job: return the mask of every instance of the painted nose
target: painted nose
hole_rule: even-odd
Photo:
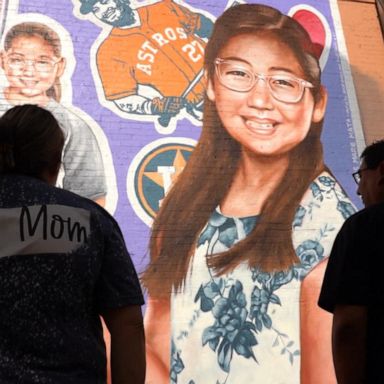
[[[273,109],[272,98],[266,79],[261,78],[257,78],[254,87],[249,91],[248,104],[251,107],[262,109]]]
[[[33,74],[35,71],[35,64],[33,60],[26,60],[24,65],[23,72],[26,74]]]

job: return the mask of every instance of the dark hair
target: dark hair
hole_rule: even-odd
[[[58,34],[52,29],[46,25],[41,23],[35,22],[25,22],[12,26],[14,27],[10,28],[6,34],[4,41],[4,48],[7,52],[11,47],[13,42],[16,38],[23,37],[31,37],[36,36],[41,38],[51,46],[56,57],[61,57],[61,42]],[[47,90],[47,95],[59,102],[61,98],[61,88],[60,79],[56,77],[55,83],[52,87]]]
[[[194,244],[213,211],[221,203],[229,188],[237,169],[241,151],[239,144],[229,135],[222,125],[214,103],[205,97],[204,108],[204,119],[201,137],[183,172],[164,200],[153,225],[150,243],[151,261],[147,269],[142,276],[143,284],[152,296],[168,296],[173,288],[180,289],[187,273]],[[322,122],[312,124],[305,139],[290,152],[288,168],[283,178],[269,197],[262,208],[259,221],[251,233],[244,239],[225,252],[208,256],[207,261],[208,265],[213,268],[216,274],[223,274],[235,268],[240,262],[245,261],[251,266],[256,266],[266,271],[282,270],[287,268],[298,261],[292,242],[292,224],[295,213],[305,192],[315,177],[325,169],[320,138],[322,127]],[[242,4],[228,9],[216,21],[213,32],[205,51],[205,68],[211,81],[214,81],[214,62],[221,50],[232,37],[245,34],[251,34],[255,36],[274,36],[290,48],[301,65],[306,79],[314,85],[311,91],[315,100],[321,98],[321,71],[309,35],[299,23],[271,7],[258,4]]]
[[[362,158],[365,162],[366,166],[370,169],[374,169],[378,167],[380,163],[384,161],[384,140],[380,140],[374,142],[368,146],[364,149],[361,155],[361,160]]]
[[[16,106],[8,110],[0,119],[0,174],[10,173],[30,176],[42,179],[44,172],[54,173],[59,168],[64,142],[64,135],[57,121],[49,111],[35,105],[24,104],[26,105]]]
[[[81,14],[87,14],[93,12],[93,8],[94,4],[95,4],[101,0],[78,0],[81,2],[80,11]],[[131,3],[127,0],[115,0],[117,5],[120,5],[125,3],[127,4]]]

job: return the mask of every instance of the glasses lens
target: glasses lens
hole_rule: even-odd
[[[25,62],[23,58],[19,56],[8,56],[8,61],[7,59],[8,64],[11,68],[16,69],[22,68],[25,64]]]
[[[353,176],[356,183],[359,184],[361,179],[360,174],[360,172],[358,171],[354,173],[353,172]]]
[[[54,60],[49,59],[27,60],[24,57],[15,55],[10,55],[12,56],[8,56],[8,64],[11,68],[15,69],[19,69],[21,70],[25,68],[27,64],[32,64],[36,70],[36,71],[43,72],[48,72],[52,70],[55,64]]]
[[[275,98],[281,101],[286,102],[296,102],[301,99],[303,92],[303,86],[299,80],[288,76],[271,76],[269,79],[269,85],[272,93]]]
[[[246,66],[229,61],[224,61],[222,62],[218,62],[217,65],[219,78],[223,85],[233,90],[240,91],[247,91],[252,87],[253,83],[253,75],[250,69],[246,68]]]
[[[54,63],[52,60],[46,59],[39,59],[39,60],[34,61],[36,70],[40,72],[48,72],[52,70],[54,65]]]

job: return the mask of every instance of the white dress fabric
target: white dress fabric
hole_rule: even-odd
[[[355,212],[355,208],[332,176],[323,171],[312,183],[303,198],[294,218],[292,237],[294,248],[300,261],[287,271],[271,274],[249,267],[247,263],[240,264],[230,273],[216,278],[207,266],[206,255],[225,251],[235,243],[246,237],[257,223],[257,216],[243,218],[227,217],[221,214],[219,208],[214,212],[199,238],[184,285],[180,291],[172,294],[171,305],[172,330],[170,384],[243,384],[247,383],[274,384],[300,384],[300,290],[303,279],[319,263],[329,255],[335,237],[345,219]]]

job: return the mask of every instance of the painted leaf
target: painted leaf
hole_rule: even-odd
[[[212,241],[211,240],[213,236],[217,230],[218,229],[208,224],[204,230],[201,234],[197,242],[197,245],[200,246],[206,242]]]
[[[265,327],[269,329],[272,327],[272,321],[269,315],[265,313],[265,314],[262,315],[262,320]]]
[[[270,302],[276,304],[281,305],[281,303],[280,299],[276,294],[272,294],[270,297]]]
[[[220,334],[214,326],[210,326],[203,330],[202,341],[203,345],[205,345],[205,344],[213,339],[220,337]]]
[[[344,201],[338,201],[337,205],[337,209],[342,215],[344,219],[346,219],[356,212],[356,211],[352,204],[348,202]]]
[[[295,216],[293,222],[293,227],[300,227],[302,224],[304,217],[306,213],[306,209],[300,205],[297,210],[295,214]]]
[[[230,364],[232,359],[233,351],[232,345],[226,340],[224,338],[220,344],[218,348],[218,363],[222,370],[223,370],[228,373],[230,369]]]
[[[321,202],[323,199],[322,192],[317,183],[313,182],[312,182],[310,186],[311,191],[314,198],[319,199]]]
[[[220,294],[220,289],[218,285],[214,282],[211,282],[204,287],[204,292],[205,296],[211,299],[213,299]]]
[[[219,228],[219,241],[223,244],[228,248],[229,248],[234,244],[237,239],[238,241],[238,236],[236,226],[233,224],[228,223],[228,227],[229,228],[222,228],[227,225],[227,222],[226,224]]]
[[[201,298],[201,302],[200,307],[203,312],[209,312],[214,306],[214,302],[213,300],[209,298],[204,295],[202,295]]]

